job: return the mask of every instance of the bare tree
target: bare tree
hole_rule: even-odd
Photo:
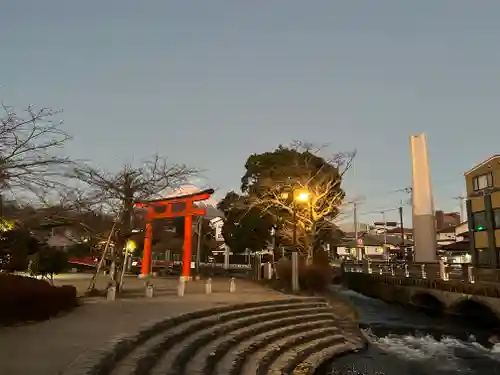
[[[4,113],[0,117],[0,186],[2,191],[9,190],[13,192],[28,191],[35,194],[39,197],[44,197],[54,189],[62,184],[62,178],[66,172],[65,167],[71,164],[70,159],[59,154],[61,147],[71,138],[59,128],[62,122],[54,123],[54,117],[60,112],[45,108],[37,109],[31,105],[22,113],[18,113],[11,107],[1,104],[0,109]]]
[[[199,171],[182,164],[169,163],[167,160],[156,155],[151,160],[143,162],[140,166],[124,165],[122,169],[117,172],[109,172],[87,165],[83,165],[75,169],[75,177],[87,185],[87,192],[84,204],[89,207],[99,207],[115,217],[118,229],[115,241],[116,246],[110,273],[116,278],[119,268],[125,266],[121,264],[122,258],[122,252],[117,250],[124,248],[126,242],[132,231],[132,226],[134,203],[139,200],[145,200],[155,198],[162,192],[178,188],[198,176]]]

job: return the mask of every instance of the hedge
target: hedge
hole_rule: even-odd
[[[78,305],[77,292],[75,287],[71,286],[66,286],[56,287],[43,280],[22,276],[6,274],[0,274],[0,324],[5,325],[22,322],[47,320],[63,311],[71,309]]]

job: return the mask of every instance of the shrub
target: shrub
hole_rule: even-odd
[[[43,246],[37,253],[32,256],[32,262],[30,267],[30,271],[33,275],[45,277],[49,277],[53,280],[53,275],[63,272],[68,266],[68,258],[66,253],[64,252],[48,246]]]
[[[72,286],[53,287],[46,281],[32,278],[14,275],[0,275],[0,324],[10,324],[20,322],[46,320],[62,311],[70,309],[78,305],[76,288]]]
[[[328,287],[331,281],[332,277],[332,273],[328,265],[310,264],[303,268],[302,272],[299,271],[299,281],[301,288],[307,290],[311,292],[324,292]]]
[[[332,271],[328,264],[306,264],[302,258],[299,262],[299,283],[301,290],[306,290],[312,292],[324,292],[332,280]],[[279,279],[279,284],[280,288],[287,289],[291,288],[292,270],[291,259],[282,258],[276,263],[276,268]]]
[[[292,267],[291,260],[286,258],[282,258],[277,262],[276,263],[276,270],[277,276],[279,279],[279,285],[283,284],[282,287],[286,285],[290,285],[291,281],[292,273]]]

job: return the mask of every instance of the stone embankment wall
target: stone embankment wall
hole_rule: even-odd
[[[473,285],[475,294],[464,293],[464,287],[458,282],[439,280],[428,280],[401,278],[370,274],[356,273],[344,273],[343,278],[344,285],[350,289],[371,297],[380,299],[389,303],[395,303],[467,318],[484,321],[493,326],[500,325],[500,298],[491,293],[493,289],[488,285]]]

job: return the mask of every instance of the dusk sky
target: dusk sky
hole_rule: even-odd
[[[405,194],[386,194],[411,185],[409,136],[423,131],[428,135],[436,209],[458,210],[458,201],[453,199],[465,191],[463,172],[500,150],[500,0],[342,0],[197,0],[86,0],[4,0],[0,2],[0,100],[19,109],[31,104],[63,109],[64,127],[74,138],[65,151],[73,157],[87,159],[107,169],[118,169],[123,163],[143,160],[156,152],[173,160],[204,169],[208,184],[219,189],[219,197],[232,188],[238,190],[246,159],[251,153],[269,151],[294,139],[330,144],[327,152],[358,150],[357,160],[344,185],[348,197],[366,196],[361,212],[396,207]],[[362,221],[380,220],[380,215],[364,215]],[[388,213],[388,220],[397,218],[395,213]]]

